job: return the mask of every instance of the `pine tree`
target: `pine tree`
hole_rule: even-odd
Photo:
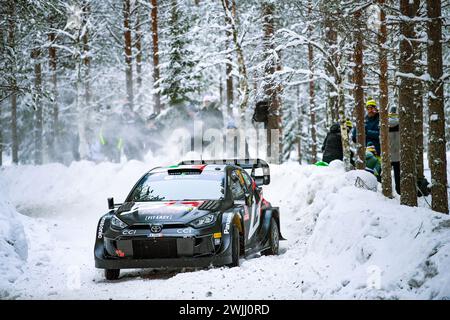
[[[171,0],[170,7],[170,17],[168,34],[169,40],[169,60],[168,65],[165,71],[162,94],[166,96],[170,105],[174,105],[186,102],[190,100],[189,94],[198,91],[198,83],[197,85],[198,76],[193,76],[193,69],[195,65],[195,61],[192,57],[192,53],[189,47],[190,41],[186,35],[189,31],[190,26],[188,20],[189,17],[182,15],[182,11],[177,0]]]
[[[428,30],[428,72],[431,78],[428,96],[429,118],[429,152],[428,156],[429,166],[431,171],[432,185],[431,191],[432,195],[432,209],[439,212],[448,213],[447,174],[445,127],[444,100],[443,81],[442,77],[443,73],[442,48],[442,31],[441,0],[427,0]]]
[[[400,24],[400,29],[402,37],[400,43],[399,70],[400,74],[399,97],[400,142],[401,182],[400,180],[401,196],[401,203],[410,206],[417,206],[416,176],[415,159],[415,140],[413,135],[411,134],[414,130],[413,106],[414,102],[413,86],[414,84],[412,79],[409,75],[414,73],[413,49],[410,42],[413,36],[413,22],[412,24],[413,13],[412,6],[408,0],[401,0],[400,7],[402,18]]]

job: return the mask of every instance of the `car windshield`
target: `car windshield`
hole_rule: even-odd
[[[187,174],[169,175],[166,173],[148,173],[139,183],[132,192],[130,200],[135,202],[179,200],[218,200],[224,198],[224,177],[223,173],[217,172],[208,173],[204,172],[201,174]]]

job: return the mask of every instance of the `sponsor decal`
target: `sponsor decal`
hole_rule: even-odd
[[[123,232],[122,230],[122,235],[134,235],[136,234],[136,230],[124,230]]]
[[[171,220],[172,218],[172,216],[170,215],[148,215],[150,216],[146,216],[145,219],[146,221],[159,220]]]
[[[101,220],[99,224],[98,233],[98,239],[102,239],[103,235],[103,229],[106,218],[106,216],[104,216]]]
[[[178,234],[190,234],[192,233],[192,229],[190,228],[185,228],[181,229],[177,229],[176,232]]]
[[[163,234],[161,233],[150,233],[146,236],[149,238],[156,238],[163,237]]]
[[[229,214],[227,217],[226,224],[224,230],[223,234],[224,233],[225,234],[229,234],[230,227],[232,216],[232,214]]]

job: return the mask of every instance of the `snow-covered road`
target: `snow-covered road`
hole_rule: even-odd
[[[67,167],[55,164],[40,166],[9,167],[0,171],[0,186],[5,189],[6,196],[21,214],[19,218],[23,224],[28,244],[28,257],[17,279],[0,281],[0,293],[4,298],[33,299],[204,299],[241,299],[364,298],[441,298],[450,296],[450,219],[422,208],[408,208],[398,205],[398,200],[388,200],[376,193],[354,187],[356,173],[370,182],[370,177],[364,172],[345,173],[340,164],[327,169],[290,163],[272,167],[272,184],[265,189],[265,197],[281,208],[282,233],[288,240],[281,243],[281,255],[274,257],[257,257],[242,260],[240,268],[219,268],[199,271],[187,270],[183,272],[142,270],[123,270],[120,280],[112,282],[105,281],[102,272],[94,268],[93,247],[98,218],[106,211],[106,197],[112,195],[121,202],[138,177],[156,164],[131,161],[121,164],[79,162]]]

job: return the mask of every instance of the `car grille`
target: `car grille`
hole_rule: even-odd
[[[137,259],[168,258],[177,258],[177,244],[176,239],[153,239],[151,240],[132,240],[133,250],[133,258]]]

